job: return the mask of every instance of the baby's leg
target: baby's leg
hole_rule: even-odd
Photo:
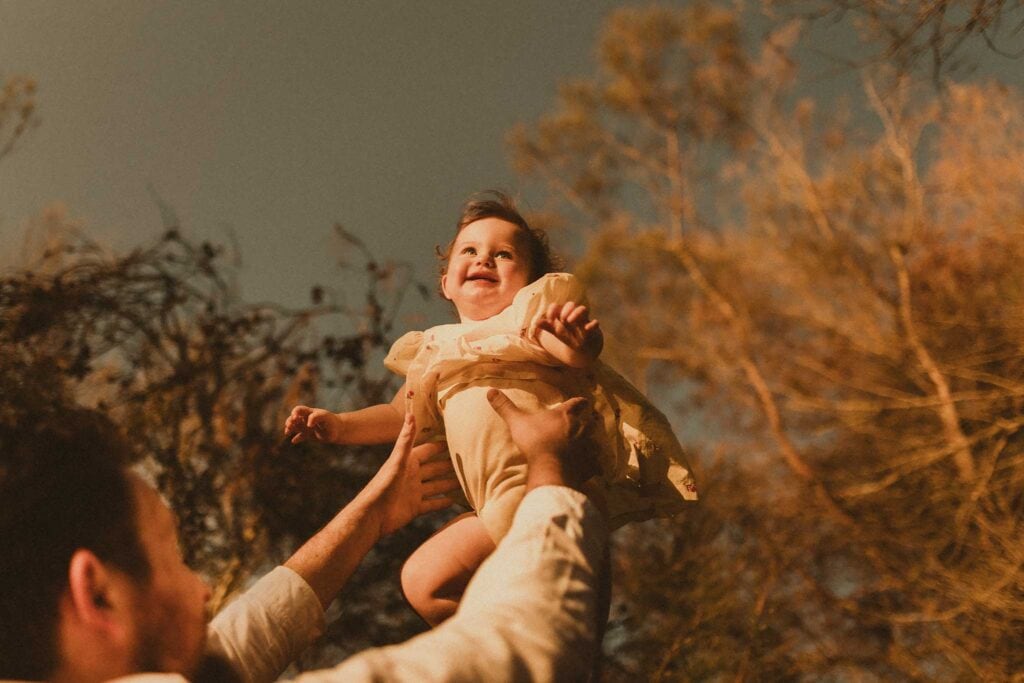
[[[470,579],[480,565],[496,547],[480,519],[473,513],[466,513],[454,519],[428,539],[406,560],[401,573],[402,589],[408,601],[418,614],[433,628],[454,614],[464,591]]]

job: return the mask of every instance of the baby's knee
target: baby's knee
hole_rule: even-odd
[[[428,597],[436,590],[436,586],[432,586],[430,567],[421,554],[414,552],[404,563],[401,570],[400,581],[402,590],[409,602],[414,603]]]
[[[431,626],[435,626],[449,617],[454,611],[455,603],[441,595],[444,584],[432,563],[420,553],[414,553],[403,565],[400,576],[401,589],[409,605]]]

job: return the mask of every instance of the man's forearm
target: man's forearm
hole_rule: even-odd
[[[400,528],[421,513],[445,508],[451,501],[443,496],[458,486],[451,476],[451,466],[448,461],[426,462],[442,451],[438,444],[425,444],[414,449],[415,422],[411,414],[407,414],[391,454],[371,480],[330,522],[297,551],[285,564],[307,581],[326,609],[373,545],[384,535]]]
[[[327,608],[366,555],[380,537],[380,524],[379,513],[364,491],[343,508],[328,524],[295,552],[285,565],[301,576],[315,592],[323,607]]]
[[[324,683],[386,680],[405,682],[481,680],[536,681],[585,680],[597,650],[598,584],[602,577],[607,531],[602,517],[583,495],[563,487],[545,486],[526,495],[509,533],[470,582],[457,614],[439,627],[402,644],[366,651],[353,657],[334,669],[303,674],[296,683]]]

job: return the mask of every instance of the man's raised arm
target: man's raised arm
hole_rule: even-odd
[[[443,495],[458,487],[449,459],[432,460],[444,447],[434,443],[412,448],[415,425],[411,415],[406,415],[401,433],[390,456],[363,490],[314,536],[296,551],[284,565],[274,570],[215,617],[209,632],[210,650],[227,658],[245,679],[254,683],[274,680],[324,630],[323,614],[368,552],[380,538],[402,527],[418,515],[448,506],[452,502]]]
[[[597,649],[598,595],[608,533],[602,515],[583,494],[567,485],[579,486],[571,456],[590,414],[583,400],[574,399],[557,408],[528,414],[518,409],[505,395],[493,390],[487,398],[509,426],[512,436],[528,460],[528,489],[509,532],[471,580],[455,615],[437,628],[401,644],[359,653],[334,669],[307,673],[296,680],[302,683],[325,683],[329,681],[539,681],[584,680],[589,676]]]

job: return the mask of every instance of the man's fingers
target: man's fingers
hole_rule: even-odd
[[[447,449],[447,444],[444,442],[431,442],[417,445],[413,450],[421,463],[425,463],[434,458]],[[441,462],[451,462],[447,459],[437,461]]]
[[[454,500],[448,497],[442,496],[435,498],[426,498],[420,501],[420,513],[432,512],[447,508],[454,504]]]
[[[586,399],[579,397],[574,397],[563,403],[562,407],[566,414],[569,421],[572,439],[578,439],[588,432],[592,427],[597,418],[596,412],[591,409],[590,402]]]
[[[426,480],[446,476],[454,472],[451,461],[448,457],[443,460],[435,460],[421,461],[420,467],[421,479]]]
[[[412,446],[415,430],[415,420],[412,412],[406,412],[402,427],[393,449],[392,453],[405,452],[407,453],[412,451]]]
[[[586,398],[580,397],[572,397],[561,404],[563,408],[569,415],[576,416],[583,416],[589,411],[590,407],[589,402]]]
[[[453,491],[459,488],[459,484],[457,480],[453,478],[451,479],[441,479],[425,482],[423,483],[421,488],[423,497],[428,498]]]
[[[406,412],[401,430],[397,441],[411,441],[415,430],[415,418],[412,412]]]
[[[562,406],[578,434],[581,433],[587,430],[587,429],[596,416],[587,399],[580,397],[573,397],[564,402]]]
[[[492,388],[487,391],[487,398],[494,410],[502,417],[506,419],[510,416],[515,415],[521,412],[517,406],[504,393],[496,389]]]
[[[451,473],[454,471],[450,459],[446,459],[442,461],[437,461],[423,462],[421,459],[420,472],[420,478],[424,481],[432,480]]]

